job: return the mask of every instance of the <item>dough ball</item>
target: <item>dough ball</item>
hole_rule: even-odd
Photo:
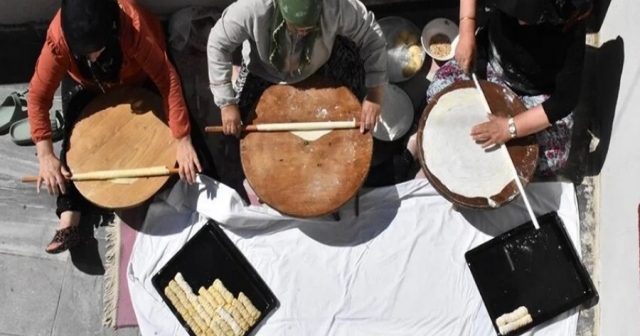
[[[417,63],[420,63],[422,58],[422,51],[421,47],[417,45],[414,45],[409,48],[409,54],[412,60],[417,60]]]
[[[402,72],[403,76],[405,77],[409,77],[413,75],[419,70],[419,66],[413,63],[408,63],[407,65],[403,67]]]

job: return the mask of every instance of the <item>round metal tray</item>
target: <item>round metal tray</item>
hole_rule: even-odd
[[[421,69],[424,64],[426,53],[421,45],[421,33],[420,29],[408,20],[400,17],[390,16],[379,20],[378,22],[385,37],[387,45],[387,50],[388,64],[387,69],[390,82],[395,83],[403,82],[413,77]],[[403,69],[409,62],[411,55],[408,48],[413,45],[417,46],[420,50],[421,60],[418,69],[409,76],[403,75]],[[415,37],[410,45],[398,42],[407,36]]]

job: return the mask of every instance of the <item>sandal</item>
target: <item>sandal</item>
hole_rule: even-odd
[[[13,142],[20,146],[33,146],[34,144],[31,135],[29,120],[27,118],[20,120],[11,125],[9,133]],[[52,135],[52,143],[61,140],[63,136],[64,120],[61,110],[50,110],[50,116]]]
[[[71,226],[63,229],[57,230],[52,240],[47,247],[46,252],[50,254],[57,254],[79,245],[87,240],[87,236],[83,235],[79,225]],[[48,247],[55,243],[59,243],[58,246],[52,249],[48,249]]]
[[[0,105],[0,135],[4,135],[7,134],[12,124],[19,120],[23,119],[27,117],[27,106],[26,97],[27,91],[21,93],[15,92],[11,93]]]

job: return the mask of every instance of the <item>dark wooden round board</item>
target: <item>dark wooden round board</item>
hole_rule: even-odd
[[[435,96],[424,111],[419,123],[418,136],[418,153],[422,169],[430,182],[441,195],[452,203],[468,208],[483,209],[493,209],[497,206],[490,205],[486,198],[469,198],[453,193],[435,176],[429,171],[425,162],[423,143],[423,133],[429,131],[424,129],[428,117],[432,109],[437,103],[440,97],[455,90],[466,88],[475,88],[473,81],[469,80],[452,84]],[[527,185],[535,172],[539,150],[535,135],[525,137],[512,140],[507,143],[507,149],[518,172],[523,186]],[[492,113],[501,116],[514,116],[526,111],[526,107],[516,94],[507,88],[491,82],[481,80],[480,84],[490,106]],[[505,205],[514,199],[519,193],[516,183],[513,181],[504,187],[500,193],[491,197],[498,207]]]
[[[334,212],[356,195],[367,175],[371,161],[373,144],[371,133],[362,134],[359,129],[334,130],[314,141],[307,141],[289,132],[253,132],[246,134],[241,141],[241,159],[246,178],[258,197],[265,203],[280,212],[293,217],[306,218],[322,216]],[[358,100],[347,87],[340,86],[325,78],[314,76],[302,82],[291,85],[282,84],[270,86],[259,99],[248,123],[254,124],[332,121],[349,121],[355,119],[359,121],[361,106]]]
[[[162,99],[158,95],[141,88],[127,88],[110,92],[96,98],[82,111],[72,131],[67,156],[67,165],[75,173],[110,170],[130,169],[163,166],[173,168],[176,164],[176,149],[177,143],[167,124]],[[95,205],[110,209],[121,209],[133,207],[141,204],[150,198],[166,183],[170,176],[158,176],[131,180],[130,184],[115,183],[111,181],[75,181],[74,183],[81,194]]]

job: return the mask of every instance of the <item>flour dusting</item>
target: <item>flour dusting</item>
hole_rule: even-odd
[[[326,108],[318,108],[316,111],[316,118],[321,119],[326,119],[328,112]]]

